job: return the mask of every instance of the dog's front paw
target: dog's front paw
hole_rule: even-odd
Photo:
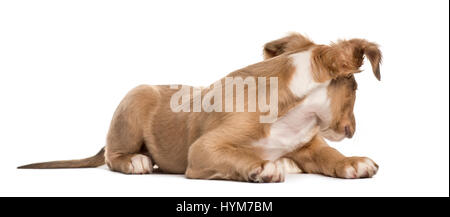
[[[284,182],[285,176],[285,171],[283,165],[281,164],[269,161],[260,166],[253,169],[249,172],[248,180],[251,182],[263,183],[278,182]]]
[[[336,168],[336,176],[340,178],[356,179],[357,178],[369,178],[373,176],[377,173],[378,169],[378,165],[372,160],[370,158],[364,157],[348,157],[343,160],[339,162]]]

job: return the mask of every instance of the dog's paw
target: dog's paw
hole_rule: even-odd
[[[251,182],[263,183],[278,182],[284,182],[285,178],[285,171],[283,165],[279,163],[276,163],[269,161],[262,166],[257,167],[251,170],[249,174],[248,180]]]
[[[129,165],[129,174],[147,174],[152,172],[153,166],[149,157],[145,155],[139,154],[137,154],[130,158],[131,162]]]
[[[368,178],[372,177],[376,174],[378,170],[378,166],[374,161],[369,158],[365,157],[348,157],[343,160],[339,162],[336,168],[336,176],[340,178],[356,179],[357,178]]]

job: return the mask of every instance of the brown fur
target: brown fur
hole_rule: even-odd
[[[371,63],[374,74],[379,81],[381,78],[379,66],[381,62],[381,53],[377,45],[362,39],[353,39],[346,41],[341,40],[329,46],[324,45],[317,47],[314,51],[313,71],[317,73],[315,75],[317,81],[323,81],[349,75],[360,72],[359,69],[363,62],[364,55],[368,58]]]
[[[261,150],[251,145],[251,141],[255,141],[268,135],[271,124],[258,122],[261,111],[251,112],[172,112],[169,105],[171,96],[177,91],[165,85],[156,86],[141,85],[128,93],[119,105],[113,117],[107,138],[104,157],[102,153],[94,156],[95,164],[85,160],[84,164],[77,164],[71,161],[35,164],[24,166],[20,168],[53,168],[98,166],[103,159],[112,170],[124,173],[135,173],[135,166],[131,162],[133,157],[142,154],[149,157],[150,168],[141,173],[150,173],[155,163],[163,173],[185,173],[187,178],[236,180],[243,181],[272,182],[284,181],[282,176],[263,175],[262,172],[269,162],[258,157]],[[380,79],[379,68],[381,54],[376,44],[359,39],[343,41],[330,45],[317,45],[300,34],[294,34],[268,43],[264,47],[265,60],[230,73],[227,77],[278,77],[278,117],[281,117],[294,107],[302,102],[303,98],[298,98],[289,90],[288,85],[296,68],[290,62],[289,55],[309,49],[313,51],[311,64],[316,82],[330,81],[328,93],[331,100],[332,122],[328,128],[351,137],[355,130],[355,120],[353,114],[353,109],[356,93],[356,82],[352,74],[357,72],[363,61],[363,55],[367,56],[371,63],[376,77]],[[305,172],[318,173],[338,177],[348,178],[342,170],[350,165],[354,166],[362,158],[346,158],[334,149],[329,148],[319,132],[308,144],[285,156],[291,159]],[[246,97],[253,97],[247,86],[244,90]],[[202,96],[214,87],[210,86],[202,91]],[[197,100],[191,96],[190,102]],[[368,178],[374,174],[367,174]]]

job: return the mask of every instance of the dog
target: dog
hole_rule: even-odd
[[[359,73],[365,56],[370,62],[375,76],[380,81],[380,67],[382,55],[378,45],[363,39],[340,40],[329,45],[320,45],[297,33],[266,43],[263,50],[264,60],[235,71],[208,87],[200,88],[172,85],[141,85],[131,90],[119,104],[113,116],[107,138],[106,146],[96,155],[85,159],[47,162],[26,165],[18,168],[76,168],[97,167],[106,163],[111,170],[127,174],[146,174],[158,171],[163,173],[182,174],[191,179],[215,179],[262,183],[283,182],[287,171],[287,165],[296,166],[301,172],[320,174],[332,177],[353,179],[374,177],[378,170],[378,165],[368,157],[346,157],[327,144],[326,140],[339,141],[345,138],[351,138],[355,132],[355,118],[353,112],[357,87],[354,74]],[[226,104],[227,98],[207,98],[213,93],[226,95],[237,82],[227,82],[227,78],[258,78],[258,83],[246,82],[240,93],[232,91],[228,96],[247,99],[255,98],[259,105],[263,102],[276,102],[274,108],[276,112],[269,111],[268,106],[255,107],[254,103],[244,102],[244,110],[238,111],[238,100],[231,99],[231,106]],[[202,101],[204,107],[214,111],[193,111],[197,101]],[[172,100],[176,94],[180,98]],[[188,91],[179,92],[183,88]]]

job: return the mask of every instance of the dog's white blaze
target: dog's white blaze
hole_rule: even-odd
[[[263,153],[261,157],[264,159],[273,161],[278,159],[284,155],[309,142],[319,131],[318,121],[318,117],[324,117],[328,120],[331,116],[329,110],[329,105],[330,101],[327,92],[327,87],[317,88],[311,91],[301,103],[271,125],[270,129],[269,136],[261,139],[253,143],[253,145],[262,149]]]
[[[289,89],[290,89],[292,93],[301,98],[305,96],[310,92],[316,88],[320,86],[327,86],[329,82],[321,83],[315,81],[312,75],[311,64],[311,51],[310,50],[301,52],[290,55],[291,61],[295,68],[295,71],[289,85]]]

